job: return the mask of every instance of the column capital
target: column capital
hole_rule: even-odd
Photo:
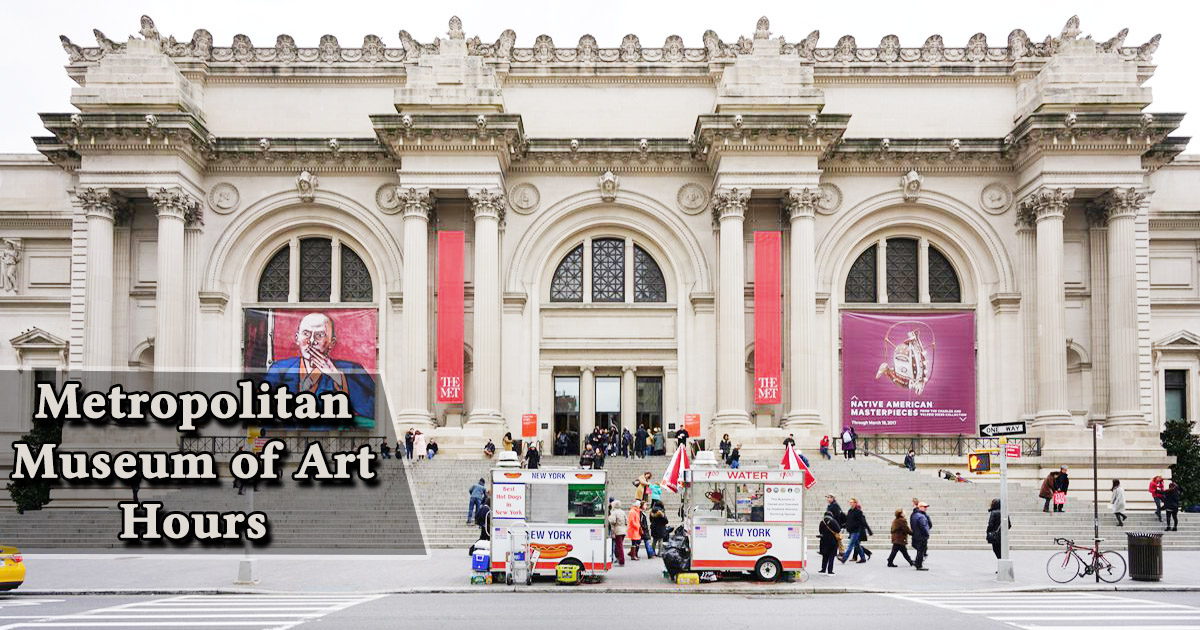
[[[161,188],[150,191],[151,198],[155,206],[159,219],[168,218],[177,218],[189,225],[203,223],[201,205],[199,200],[179,187]]]
[[[95,217],[109,220],[114,222],[121,218],[125,211],[124,199],[117,194],[108,189],[102,188],[85,188],[76,192],[76,199],[88,217]]]
[[[731,218],[744,219],[750,195],[750,190],[743,188],[719,188],[712,194],[712,201],[714,222],[719,222]]]
[[[591,365],[581,365],[580,368],[581,373],[594,373],[595,366]]]
[[[471,201],[475,220],[494,218],[501,222],[505,219],[507,205],[505,196],[499,188],[470,188],[467,193]]]
[[[405,187],[397,187],[397,195],[405,218],[411,217],[429,220],[433,207],[432,196],[428,188]]]
[[[1066,208],[1074,193],[1072,189],[1041,187],[1031,193],[1020,201],[1017,221],[1032,225],[1044,219],[1053,218],[1061,219],[1065,214]]]
[[[822,195],[819,190],[807,187],[801,188],[790,188],[784,200],[784,207],[787,218],[792,221],[803,218],[813,218]]]
[[[637,366],[636,366],[627,365],[622,367],[622,371],[625,373],[636,373],[637,370]]]
[[[1087,208],[1089,223],[1104,224],[1120,218],[1136,218],[1137,214],[1150,195],[1149,191],[1135,187],[1116,187],[1109,190],[1089,204]]]

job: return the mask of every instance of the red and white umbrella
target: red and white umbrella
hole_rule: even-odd
[[[684,472],[690,470],[690,464],[685,446],[679,446],[673,456],[663,476],[661,485],[674,493],[678,493],[684,477]]]
[[[804,473],[804,480],[805,490],[810,489],[816,483],[816,479],[808,467],[794,450],[793,445],[789,443],[786,447],[785,451],[781,464],[781,468],[785,470],[802,470]]]

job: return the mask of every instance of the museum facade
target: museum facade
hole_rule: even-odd
[[[1148,86],[1158,37],[1138,46],[1085,36],[1076,20],[1039,43],[1019,29],[997,43],[978,33],[960,48],[931,35],[920,47],[903,46],[894,35],[860,48],[849,34],[835,41],[776,36],[765,18],[735,42],[708,30],[697,48],[674,35],[657,47],[628,34],[617,46],[586,36],[566,47],[544,34],[521,47],[510,29],[491,42],[467,35],[456,17],[445,35],[423,43],[401,30],[397,46],[373,35],[350,47],[327,35],[310,49],[283,35],[265,47],[243,35],[220,45],[202,28],[185,42],[162,34],[144,17],[139,35],[80,47],[64,36],[72,111],[41,115],[49,136],[33,138],[39,154],[0,156],[1,364],[21,367],[20,409],[0,430],[12,438],[29,429],[30,383],[80,368],[167,371],[273,370],[306,386],[319,380],[364,399],[363,435],[397,436],[412,426],[436,437],[446,454],[474,458],[487,437],[534,435],[548,446],[562,432],[573,443],[597,426],[697,429],[711,443],[728,433],[747,453],[775,447],[790,433],[805,449],[851,425],[863,436],[975,436],[979,424],[1025,420],[1046,454],[1065,462],[1091,448],[1090,420],[1105,427],[1100,449],[1121,466],[1160,469],[1166,464],[1157,436],[1167,418],[1198,419],[1200,381],[1200,159],[1181,155],[1188,139],[1172,136],[1184,114],[1155,111]],[[354,380],[359,370],[378,375],[378,389]]]

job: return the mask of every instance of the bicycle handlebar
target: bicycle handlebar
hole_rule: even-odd
[[[1057,545],[1070,545],[1074,546],[1074,542],[1072,540],[1063,538],[1055,538],[1053,542]]]

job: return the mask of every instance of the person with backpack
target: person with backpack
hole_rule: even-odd
[[[828,508],[823,516],[819,526],[819,553],[822,559],[819,573],[833,575],[834,559],[838,554],[841,541],[840,531],[841,527],[835,514]],[[836,504],[830,504],[831,508]]]
[[[1001,503],[999,499],[993,499],[990,504],[988,522],[986,532],[986,540],[992,547],[995,556],[998,561],[1001,557],[1001,540],[1002,536],[1001,527]],[[1011,517],[1008,523],[1008,528],[1011,529]]]
[[[1181,487],[1175,482],[1171,481],[1164,493],[1163,506],[1166,513],[1166,529],[1163,531],[1178,531],[1178,512],[1180,508],[1182,493]]]
[[[861,546],[862,540],[873,533],[866,519],[860,504],[856,498],[850,498],[850,508],[846,515],[845,529],[850,535],[850,540],[845,551],[839,559],[844,564],[850,557],[854,557],[858,563],[866,563],[872,553]]]
[[[892,549],[887,562],[887,567],[894,568],[898,566],[894,562],[896,555],[901,554],[910,566],[914,566],[914,562],[909,555],[907,547],[909,536],[913,533],[904,514],[903,509],[897,509],[890,529],[892,544]]]
[[[481,506],[487,494],[485,478],[480,478],[469,490],[469,503],[467,519],[468,524],[475,522],[474,518],[477,511]]]
[[[638,458],[645,458],[649,453],[650,442],[648,441],[649,435],[644,426],[639,424],[634,439],[634,450]]]

